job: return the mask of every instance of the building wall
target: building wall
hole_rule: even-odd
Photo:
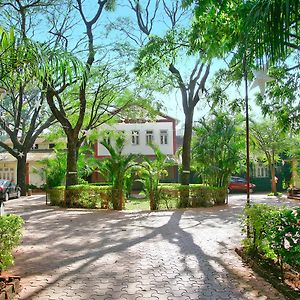
[[[30,161],[28,165],[29,177],[29,184],[34,185],[38,187],[41,187],[44,183],[45,185],[45,180],[43,177],[42,172],[43,168],[43,164],[42,164],[38,162]]]
[[[6,179],[15,182],[17,182],[17,177],[16,162],[0,162],[0,179]]]
[[[146,134],[147,130],[152,130],[154,139],[153,138],[153,143],[158,145],[163,154],[169,155],[173,155],[175,152],[175,126],[174,122],[170,121],[166,121],[164,122],[157,122],[135,123],[121,123],[115,124],[111,126],[102,126],[100,131],[124,131],[126,142],[123,152],[125,154],[133,153],[134,154],[153,155],[154,153],[150,146],[146,142]],[[109,154],[105,147],[99,141],[96,146],[96,157],[108,156]],[[132,131],[139,131],[139,145],[132,144]],[[167,144],[161,144],[161,139],[160,135],[163,130],[167,130]],[[111,140],[112,146],[113,144],[113,140]]]

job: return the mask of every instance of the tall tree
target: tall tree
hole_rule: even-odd
[[[230,177],[238,168],[243,158],[242,150],[244,149],[244,136],[243,129],[240,127],[243,120],[241,116],[233,115],[227,112],[214,111],[209,119],[203,118],[199,121],[199,125],[195,126],[195,135],[193,139],[192,150],[193,155],[192,164],[204,181],[215,187],[227,187]]]
[[[2,55],[0,84],[2,95],[2,99],[0,103],[0,128],[6,135],[10,139],[11,143],[6,143],[0,140],[0,146],[17,159],[17,182],[21,189],[22,195],[26,195],[26,184],[25,179],[27,154],[30,150],[38,136],[53,123],[55,119],[47,108],[43,104],[45,101],[45,95],[42,91],[42,87],[38,81],[37,72],[39,61],[39,56],[36,52],[38,45],[28,40],[19,39],[12,29],[11,33],[5,37],[5,32],[2,33],[2,38],[1,49]]]
[[[169,3],[166,1],[156,1],[151,15],[150,4],[149,0],[143,8],[140,1],[129,1],[132,9],[135,13],[137,22],[139,28],[147,37],[147,44],[140,50],[136,70],[140,77],[144,76],[154,78],[165,78],[161,81],[180,91],[183,110],[185,117],[182,158],[181,184],[185,185],[189,185],[191,153],[191,140],[192,136],[194,111],[200,100],[200,94],[206,90],[206,83],[210,69],[210,61],[201,61],[200,55],[193,56],[189,56],[188,52],[189,46],[188,35],[188,31],[179,25],[179,20],[183,17],[184,13],[180,6],[180,1]],[[169,29],[159,36],[152,33],[156,21],[156,16],[160,4],[165,20],[169,21]],[[185,65],[185,69],[181,70],[180,66],[183,62],[183,58],[188,58],[189,63]],[[186,206],[187,202],[183,200],[181,206]],[[188,200],[184,196],[182,199]]]
[[[259,153],[263,154],[264,159],[267,163],[270,170],[272,183],[271,185],[273,194],[277,194],[276,179],[276,166],[277,162],[281,159],[279,155],[282,154],[288,150],[289,140],[286,133],[282,129],[275,120],[270,119],[259,123],[253,123],[251,127],[251,133],[254,144]]]
[[[7,59],[1,65],[1,73],[6,72],[5,76],[1,76],[0,83],[1,89],[5,92],[5,96],[0,106],[1,111],[0,128],[7,134],[13,145],[1,142],[1,146],[17,159],[17,183],[21,187],[23,196],[26,194],[26,164],[27,154],[30,150],[36,139],[45,129],[55,122],[55,118],[45,104],[46,102],[45,86],[40,81],[41,73],[46,70],[46,66],[42,63],[49,54],[52,56],[54,52],[50,54],[49,50],[46,45],[39,44],[30,40],[28,36],[32,37],[36,29],[33,24],[42,22],[38,17],[47,10],[58,5],[60,1],[54,0],[43,1],[35,0],[18,0],[14,1],[1,1],[0,6],[2,24],[7,28],[14,28],[15,34],[11,45],[5,53]],[[56,62],[60,59],[56,54]],[[5,69],[6,65],[11,67]]]
[[[299,59],[300,41],[299,27],[300,11],[299,0],[278,0],[233,1],[227,0],[221,4],[211,0],[194,1],[190,0],[184,0],[183,4],[188,6],[193,4],[195,18],[192,26],[191,43],[193,51],[200,51],[208,44],[207,56],[225,57],[230,53],[231,62],[229,71],[237,70],[235,77],[240,79],[243,74],[238,70],[243,70],[242,63],[247,63],[248,68],[244,69],[248,72],[256,65],[280,66],[277,70],[271,70],[271,75],[277,79],[267,84],[267,97],[259,97],[258,103],[262,107],[264,114],[275,115],[280,119],[282,126],[299,129],[298,117],[299,113],[298,96],[299,86],[298,82],[300,63]]]

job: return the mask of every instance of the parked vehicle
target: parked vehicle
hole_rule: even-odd
[[[12,182],[8,180],[0,179],[0,199],[6,201],[10,199],[11,198],[20,198],[21,194],[21,189],[19,186]]]
[[[230,182],[228,186],[228,193],[232,192],[233,191],[242,191],[246,192],[247,190],[247,182],[245,178],[238,177],[234,176],[232,176],[230,180]],[[252,193],[253,193],[257,185],[250,183],[249,188],[249,192]]]

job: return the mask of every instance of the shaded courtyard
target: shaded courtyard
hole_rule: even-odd
[[[25,228],[23,242],[16,252],[15,266],[10,271],[21,276],[23,288],[19,299],[212,299],[284,299],[276,290],[245,266],[234,250],[240,243],[241,238],[240,227],[240,217],[246,195],[230,195],[228,206],[208,208],[153,212],[100,211],[75,209],[64,209],[46,206],[44,196],[35,196],[8,201],[6,205],[6,212],[21,215],[25,221]],[[297,205],[297,202],[260,195],[252,195],[252,201],[293,205]]]

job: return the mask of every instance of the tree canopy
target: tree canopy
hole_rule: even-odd
[[[193,50],[199,51],[200,49],[206,51],[208,55],[214,55],[223,56],[236,48],[240,51],[247,51],[252,56],[261,61],[276,61],[285,58],[291,51],[295,50],[299,51],[299,4],[297,0],[270,0],[240,1],[225,0],[220,3],[212,0],[202,0],[198,1],[188,0],[182,2],[187,6],[195,3],[194,10],[194,14],[193,33],[191,37],[193,41]]]

